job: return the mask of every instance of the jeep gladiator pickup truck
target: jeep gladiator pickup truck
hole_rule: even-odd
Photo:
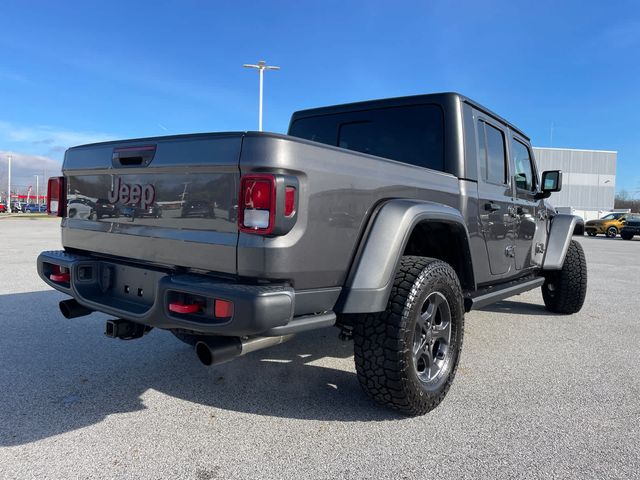
[[[68,319],[99,311],[116,317],[106,324],[106,336],[123,339],[139,338],[154,327],[168,330],[194,347],[201,362],[210,365],[283,342],[298,332],[335,325],[354,342],[356,371],[361,386],[374,400],[411,416],[426,413],[441,403],[453,380],[460,357],[465,313],[540,286],[547,309],[564,315],[580,311],[586,295],[587,271],[583,250],[571,235],[584,233],[579,217],[559,214],[543,200],[561,187],[561,171],[538,172],[528,137],[516,127],[470,99],[452,92],[372,101],[294,112],[287,135],[255,132],[196,134],[100,143],[69,148],[64,156],[63,175],[49,181],[49,211],[61,217],[63,251],[42,252],[37,260],[39,276],[50,286],[74,298],[60,302],[61,311]],[[103,211],[123,212],[127,208],[162,209],[162,216],[105,215]],[[101,207],[102,213],[85,209],[66,215],[67,204],[80,200]]]

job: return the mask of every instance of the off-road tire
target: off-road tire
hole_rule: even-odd
[[[360,385],[369,396],[377,402],[407,415],[423,415],[436,407],[444,399],[454,378],[461,353],[464,323],[464,308],[461,288],[457,275],[450,265],[437,259],[415,256],[404,256],[397,271],[386,310],[382,312],[355,316],[353,333],[355,366]],[[435,292],[439,292],[446,299],[450,312],[450,339],[446,358],[441,370],[434,378],[432,383],[427,383],[419,378],[413,352],[416,326],[426,299]]]
[[[586,261],[583,249],[580,243],[571,239],[562,269],[558,271],[549,272],[545,275],[546,280],[542,287],[542,293],[544,302],[547,309],[555,313],[566,314],[570,314],[577,313],[583,306],[587,290],[587,268]]]
[[[607,228],[606,233],[606,237],[611,238],[616,238],[618,234],[618,230],[616,227],[612,226],[612,227]]]
[[[632,240],[634,236],[634,235],[626,233],[621,233],[621,235],[622,239],[627,240]]]

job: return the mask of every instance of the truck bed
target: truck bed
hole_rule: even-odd
[[[148,138],[75,147],[67,152],[63,169],[69,183],[69,203],[85,199],[95,204],[113,194],[114,184],[153,186],[155,190],[154,202],[162,212],[157,219],[152,213],[135,215],[119,197],[117,216],[88,210],[62,221],[62,243],[67,248],[114,256],[171,267],[182,267],[199,271],[291,283],[297,290],[331,288],[333,299],[343,284],[368,220],[377,205],[387,199],[408,198],[429,200],[460,208],[460,188],[458,178],[435,170],[426,175],[423,168],[289,136],[268,133],[244,132]],[[300,182],[299,206],[295,226],[284,236],[266,237],[239,232],[236,219],[240,175],[266,171],[294,175]],[[144,165],[123,165],[114,160],[116,151],[155,145],[154,157]]]

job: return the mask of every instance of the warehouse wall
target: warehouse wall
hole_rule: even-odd
[[[534,153],[540,172],[547,170],[563,170],[563,187],[561,192],[555,193],[550,197],[549,202],[556,207],[571,207],[578,210],[597,211],[611,211],[614,206],[617,152],[552,148],[534,148]]]

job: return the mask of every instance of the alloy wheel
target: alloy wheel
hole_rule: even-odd
[[[439,292],[434,292],[427,296],[422,306],[415,328],[412,354],[414,366],[418,377],[422,382],[427,383],[433,382],[446,367],[450,359],[451,325],[451,310],[447,299]]]

